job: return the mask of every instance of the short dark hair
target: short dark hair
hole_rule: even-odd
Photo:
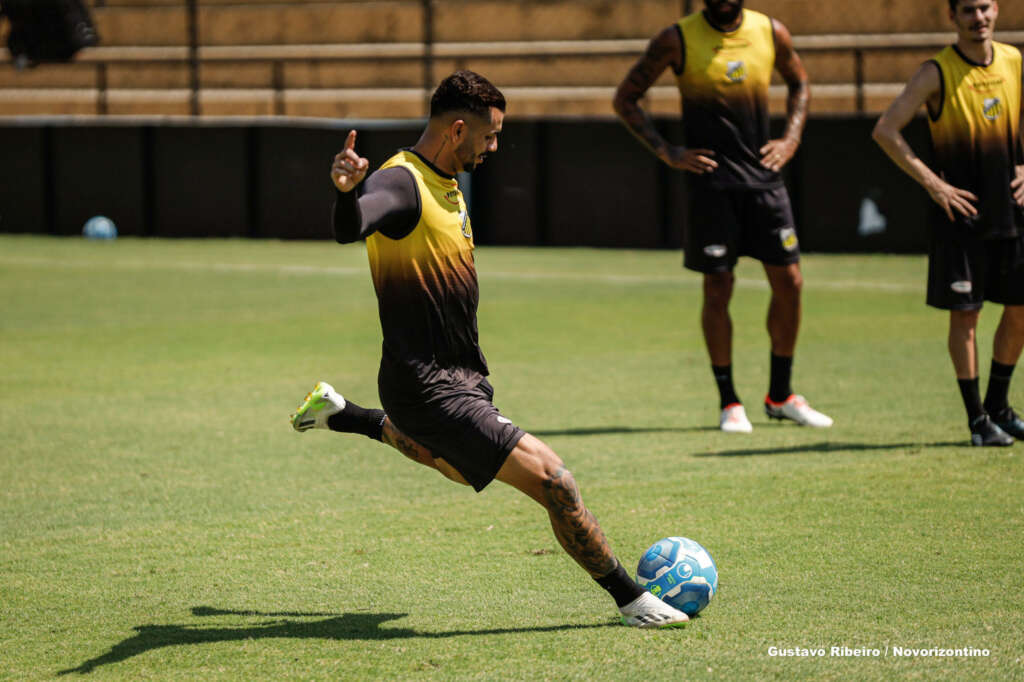
[[[957,9],[957,6],[959,2],[959,0],[948,0],[949,8],[950,6],[950,11],[955,13]]]
[[[453,111],[467,111],[483,117],[488,117],[490,108],[495,107],[504,113],[506,105],[505,99],[501,92],[483,76],[468,70],[460,70],[453,73],[441,82],[432,95],[430,105],[430,114],[431,118]]]

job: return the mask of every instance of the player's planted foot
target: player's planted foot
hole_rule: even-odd
[[[739,403],[732,403],[724,408],[721,413],[720,420],[720,428],[723,432],[738,433],[748,433],[752,432],[752,425],[747,416],[743,405]]]
[[[1024,440],[1024,421],[1015,412],[1011,407],[1007,407],[1003,410],[991,415],[992,422],[1000,429],[1013,438],[1020,440]]]
[[[346,400],[327,383],[322,381],[317,383],[312,392],[307,395],[303,403],[291,417],[291,423],[294,429],[300,432],[315,428],[329,429],[327,421],[330,417],[340,412],[345,408]]]
[[[646,628],[679,627],[686,623],[690,619],[685,613],[671,606],[649,592],[645,593],[619,609],[622,616],[623,624],[635,627]]]
[[[1009,446],[1013,444],[1014,439],[992,421],[989,415],[983,414],[970,422],[971,438],[971,442],[972,446]]]
[[[778,420],[789,419],[801,425],[822,428],[832,427],[833,419],[811,408],[804,397],[793,393],[783,403],[776,403],[766,396],[765,401],[765,413],[769,418]]]

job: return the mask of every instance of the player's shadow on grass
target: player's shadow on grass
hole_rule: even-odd
[[[685,427],[643,427],[610,426],[606,427],[588,427],[546,430],[527,430],[533,435],[539,437],[562,436],[591,436],[625,434],[670,433],[704,432],[719,431],[719,427],[711,426]]]
[[[600,628],[620,625],[617,621],[594,624],[539,626],[535,627],[440,631],[436,632],[421,631],[410,628],[381,628],[383,623],[404,617],[408,614],[374,613],[347,613],[341,614],[321,613],[237,611],[195,606],[191,612],[197,616],[235,616],[273,618],[277,620],[251,625],[212,627],[193,625],[143,625],[134,628],[136,634],[113,646],[107,653],[88,660],[76,667],[59,671],[58,675],[89,673],[101,666],[117,663],[152,650],[168,647],[275,638],[345,640],[385,640],[411,638],[444,638],[472,635],[488,635]],[[310,622],[288,620],[292,618],[312,618],[323,618]]]
[[[694,457],[734,457],[785,454],[800,453],[819,453],[849,451],[900,450],[916,450],[930,448],[969,446],[968,442],[962,441],[923,443],[895,443],[873,444],[826,441],[796,446],[784,446],[757,448],[728,450],[698,453],[693,453]]]

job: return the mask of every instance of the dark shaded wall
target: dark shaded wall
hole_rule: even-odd
[[[123,235],[190,237],[331,238],[328,219],[334,191],[327,174],[351,124],[359,129],[357,148],[376,167],[400,147],[412,145],[419,137],[421,121],[284,125],[265,122],[128,124],[120,123],[41,123],[26,121],[0,124],[0,232],[76,235],[89,217],[100,214],[110,217]],[[508,121],[499,142],[500,147],[473,176],[469,190],[476,239],[480,244],[674,248],[680,245],[687,215],[686,176],[659,163],[617,121]],[[926,246],[927,195],[893,165],[870,139],[871,118],[812,119],[801,148],[786,174],[804,251],[921,252]],[[918,119],[906,131],[909,141],[925,158],[929,157],[926,124]],[[861,233],[865,198],[887,224],[885,229]],[[659,121],[668,139],[682,141],[678,121]]]

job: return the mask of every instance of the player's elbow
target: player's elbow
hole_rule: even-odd
[[[884,148],[887,146],[887,142],[891,137],[891,131],[890,131],[884,116],[883,115],[876,123],[872,131],[871,136],[875,143]]]
[[[622,119],[626,119],[630,113],[636,109],[636,98],[628,95],[621,88],[617,89],[612,101],[612,107],[618,117]]]

